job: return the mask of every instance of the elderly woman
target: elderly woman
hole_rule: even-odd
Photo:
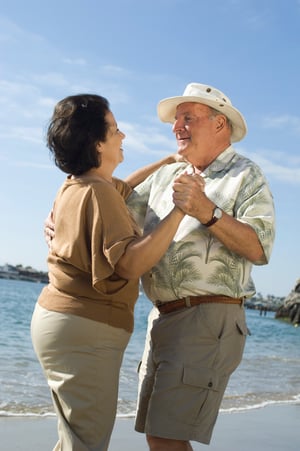
[[[133,329],[133,313],[138,294],[138,280],[140,275],[150,269],[162,256],[171,242],[184,215],[176,206],[152,233],[142,237],[124,202],[131,192],[131,186],[113,177],[113,171],[123,159],[122,143],[125,136],[119,129],[106,99],[96,95],[75,95],[63,99],[56,106],[47,132],[47,144],[54,156],[55,164],[68,175],[56,197],[53,210],[55,233],[48,256],[49,283],[41,292],[33,314],[31,330],[33,345],[48,382],[58,420],[59,441],[54,449],[68,451],[107,450],[116,414],[118,393],[119,373],[123,355]]]

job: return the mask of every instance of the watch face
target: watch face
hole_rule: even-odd
[[[217,207],[216,209],[215,207],[214,213],[214,217],[217,217],[215,218],[220,219],[222,216],[222,211],[221,209]]]

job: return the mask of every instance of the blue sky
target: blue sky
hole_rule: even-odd
[[[82,92],[93,92],[107,97],[120,128],[127,134],[124,142],[125,160],[114,174],[121,178],[138,167],[177,150],[170,124],[161,124],[156,113],[157,102],[163,98],[181,94],[188,82],[206,83],[221,89],[244,114],[249,130],[245,139],[235,145],[236,150],[256,161],[262,168],[273,192],[277,214],[277,234],[272,257],[269,266],[254,268],[253,273],[258,293],[286,296],[300,276],[299,204],[300,182],[300,90],[299,86],[300,58],[300,0],[151,0],[122,0],[106,1],[98,0],[0,1],[0,163],[1,203],[0,264],[8,263],[29,265],[40,270],[46,270],[47,249],[43,237],[43,223],[58,188],[65,176],[53,165],[45,144],[45,131],[55,103],[65,96]]]

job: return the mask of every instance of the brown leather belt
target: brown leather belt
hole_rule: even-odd
[[[242,305],[245,298],[234,298],[226,296],[218,295],[212,296],[206,295],[208,296],[188,296],[187,297],[171,301],[164,302],[158,301],[155,302],[155,306],[157,307],[161,314],[167,314],[181,309],[188,308],[204,303],[214,303],[233,304],[237,304]]]

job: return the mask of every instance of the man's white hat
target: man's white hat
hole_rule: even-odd
[[[174,123],[177,105],[187,102],[195,102],[210,106],[223,114],[231,121],[232,129],[231,141],[234,142],[240,141],[247,133],[247,125],[243,116],[232,104],[229,98],[225,94],[213,87],[207,85],[196,83],[191,83],[186,86],[183,96],[172,97],[161,100],[158,105],[158,115],[162,122]]]

